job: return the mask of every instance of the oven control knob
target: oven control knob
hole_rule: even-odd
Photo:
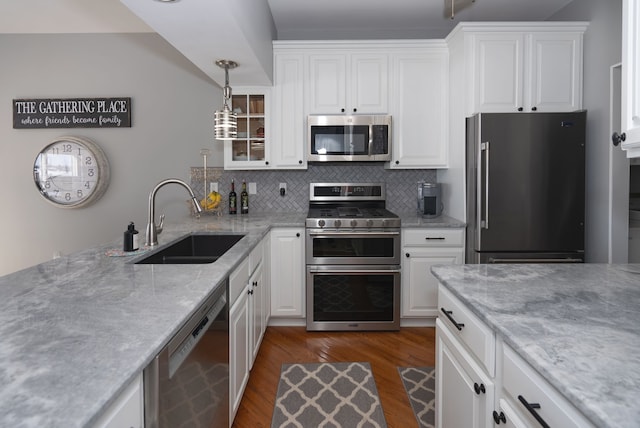
[[[336,220],[334,221],[334,225],[337,229],[338,228],[341,226],[341,220]]]
[[[325,225],[325,220],[321,219],[318,222],[318,226],[320,227],[324,227]]]
[[[371,219],[367,220],[366,225],[367,227],[371,228],[373,225],[373,221],[374,220]]]
[[[350,223],[351,227],[355,228],[357,225],[357,220],[353,219]]]

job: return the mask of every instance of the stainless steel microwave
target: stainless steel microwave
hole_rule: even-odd
[[[309,115],[308,120],[308,153],[307,160],[311,162],[342,161],[391,161],[392,142],[391,135],[391,115]]]

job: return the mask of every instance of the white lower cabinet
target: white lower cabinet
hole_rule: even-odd
[[[289,227],[272,229],[270,238],[271,270],[270,280],[271,290],[271,316],[269,320],[278,322],[274,318],[294,319],[300,321],[305,318],[304,295],[305,282],[304,227]]]
[[[412,318],[433,318],[438,316],[438,280],[431,274],[430,269],[432,265],[452,264],[462,264],[464,257],[464,229],[444,229],[427,228],[423,229],[403,229],[402,234],[402,290],[401,317],[405,320]]]
[[[249,329],[250,319],[248,271],[248,260],[245,260],[234,272],[230,277],[230,302],[232,302],[229,313],[229,383],[230,411],[229,420],[231,425],[237,411],[249,377],[250,360],[249,353],[250,333]]]
[[[595,427],[579,411],[506,344],[498,342],[498,352],[502,353],[501,375],[502,381],[502,387],[500,397],[500,406],[513,411],[510,419],[501,407],[505,420],[513,419],[513,426],[533,427],[544,426],[570,428],[584,428]],[[503,415],[498,414],[501,420]]]
[[[143,395],[143,382],[142,373],[133,380],[102,415],[94,425],[94,428],[142,428],[144,424]]]
[[[436,377],[437,387],[436,406],[436,427],[443,428],[472,428],[489,427],[492,420],[492,412],[494,408],[494,382],[473,359],[463,346],[439,319],[436,323],[437,340],[436,349],[436,357],[438,362]]]
[[[436,322],[436,428],[473,428],[478,427],[537,428],[545,426],[569,428],[596,428],[584,415],[541,376],[535,369],[499,338],[495,338],[495,333],[445,288],[440,284],[438,294],[441,312]]]
[[[265,297],[269,292],[268,282],[264,277],[264,247],[269,241],[268,236],[254,248],[250,254],[234,271],[229,278],[229,300],[231,304],[229,314],[229,351],[230,415],[229,420],[232,424],[239,406],[249,378],[249,374],[258,351],[268,322],[269,311],[265,304]]]

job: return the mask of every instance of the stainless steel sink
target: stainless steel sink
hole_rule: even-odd
[[[136,264],[205,264],[214,262],[246,235],[240,234],[191,234],[181,239],[157,252],[151,254],[134,263]]]

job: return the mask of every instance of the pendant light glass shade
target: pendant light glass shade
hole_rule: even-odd
[[[237,138],[237,115],[230,109],[229,104],[231,100],[232,91],[229,82],[228,69],[237,67],[238,64],[233,61],[225,60],[219,60],[215,63],[220,67],[225,69],[225,86],[223,89],[224,102],[223,109],[215,112],[214,117],[214,124],[215,138],[219,140],[232,140]]]

